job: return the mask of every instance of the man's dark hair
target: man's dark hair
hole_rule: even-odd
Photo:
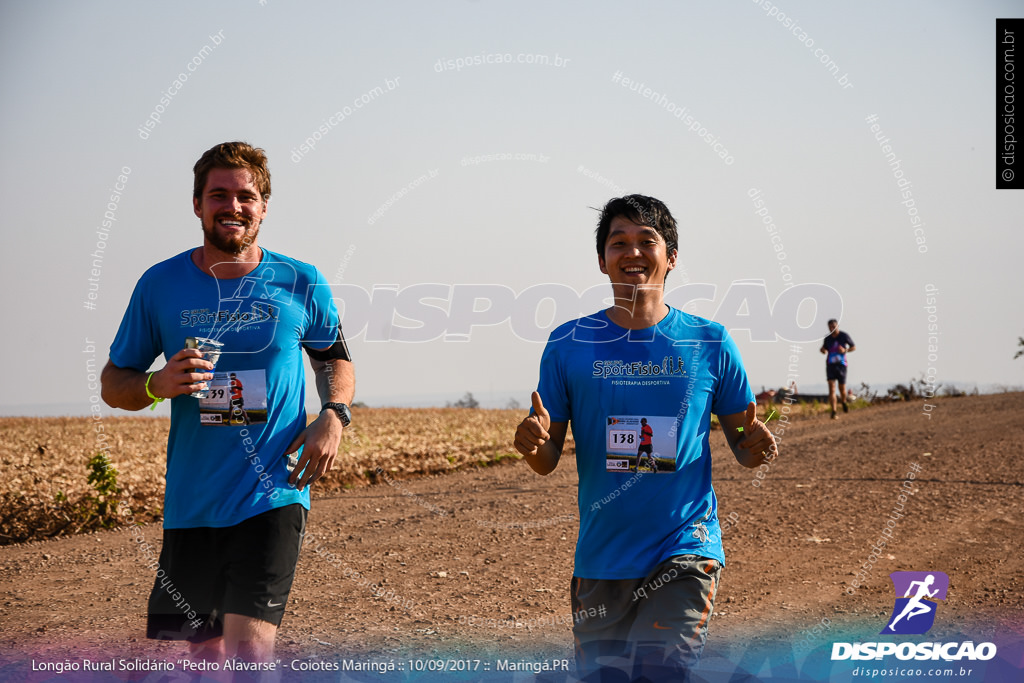
[[[637,224],[651,227],[666,241],[668,255],[678,249],[677,224],[665,204],[656,198],[634,194],[612,199],[602,209],[596,233],[596,246],[599,257],[604,259],[604,250],[610,229],[610,224],[617,216],[621,216]]]
[[[833,318],[834,319],[829,319],[827,324],[831,324],[834,323],[838,324],[838,322],[837,320]]]

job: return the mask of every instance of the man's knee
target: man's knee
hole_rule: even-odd
[[[226,642],[225,649],[227,656],[234,656],[249,661],[269,661],[273,656],[277,626],[272,623],[256,618],[233,613],[225,613],[224,618],[224,638]]]
[[[222,662],[226,657],[225,645],[223,637],[217,637],[199,642],[188,642],[188,649],[190,658],[196,661],[215,661]]]
[[[232,643],[243,644],[248,644],[252,647],[264,647],[269,646],[272,650],[277,628],[275,624],[253,617],[227,612],[224,616],[224,638]]]

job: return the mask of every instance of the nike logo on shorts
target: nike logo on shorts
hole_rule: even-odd
[[[269,600],[268,599],[267,606],[268,607],[273,608],[279,606],[280,606],[284,603],[275,603]]]

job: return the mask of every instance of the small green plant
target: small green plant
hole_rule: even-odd
[[[84,499],[82,513],[85,520],[83,527],[94,520],[104,528],[110,528],[116,525],[117,519],[118,496],[121,490],[117,483],[117,477],[118,473],[105,453],[100,452],[91,458],[87,466],[90,471],[86,481],[95,489],[96,495],[89,495]]]

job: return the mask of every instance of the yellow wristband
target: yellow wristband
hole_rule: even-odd
[[[149,372],[145,385],[145,389],[147,394],[149,398],[153,399],[153,402],[150,408],[151,411],[155,409],[158,403],[163,401],[166,399],[155,396],[149,389],[149,384],[150,380],[155,372]]]

